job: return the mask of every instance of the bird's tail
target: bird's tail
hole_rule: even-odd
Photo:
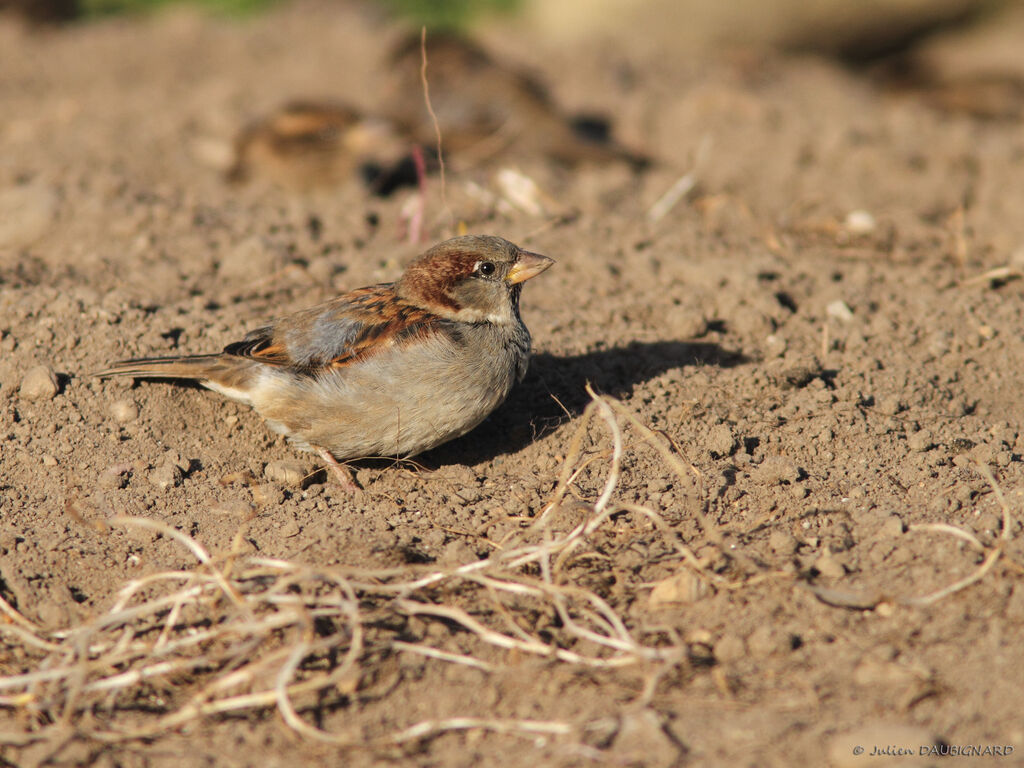
[[[228,370],[222,354],[209,354],[180,357],[161,357],[132,359],[115,362],[105,369],[94,373],[97,377],[132,376],[138,378],[155,378],[209,380],[215,380]]]

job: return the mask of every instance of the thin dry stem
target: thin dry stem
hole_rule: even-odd
[[[683,645],[649,646],[636,639],[611,603],[574,583],[565,570],[617,512],[628,509],[650,521],[670,541],[674,552],[694,566],[696,558],[654,510],[615,502],[627,445],[612,401],[590,392],[592,398],[571,440],[555,491],[532,525],[501,545],[486,559],[448,568],[413,566],[386,569],[320,568],[278,558],[245,557],[237,535],[229,552],[215,558],[195,539],[156,520],[116,517],[111,524],[146,528],[178,543],[196,559],[195,567],[149,574],[126,583],[113,598],[108,609],[82,625],[49,634],[2,602],[0,610],[8,618],[0,629],[37,661],[19,673],[0,678],[0,706],[47,714],[54,725],[0,736],[0,743],[21,744],[76,735],[105,743],[155,737],[202,718],[274,707],[299,736],[344,747],[396,745],[454,730],[476,729],[524,735],[566,735],[573,729],[569,723],[469,716],[432,719],[369,740],[347,732],[333,733],[311,725],[305,714],[340,693],[358,691],[364,667],[391,653],[416,654],[426,663],[452,665],[489,673],[498,668],[502,651],[551,659],[559,663],[602,669],[641,667],[648,678],[685,660]],[[584,520],[565,533],[555,533],[548,524],[577,479],[601,460],[607,461],[600,491]],[[456,652],[437,641],[408,641],[402,628],[413,619],[454,623],[467,632],[471,642]],[[612,446],[586,457],[582,448],[597,415]],[[546,614],[557,617],[560,642],[526,630],[536,622],[526,617]],[[163,713],[129,726],[121,717],[141,699]],[[470,593],[480,598],[475,602],[459,605]]]

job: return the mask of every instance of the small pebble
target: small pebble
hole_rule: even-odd
[[[253,501],[259,505],[276,505],[281,503],[284,499],[284,495],[281,488],[271,483],[266,483],[260,485],[254,486],[251,490]]]
[[[184,475],[180,467],[172,463],[168,462],[151,471],[148,476],[148,479],[151,484],[162,490],[180,485]]]
[[[779,485],[783,483],[796,483],[801,473],[799,468],[793,460],[785,456],[777,455],[767,457],[758,467],[755,473],[757,480],[761,483],[767,485]]]
[[[649,606],[655,609],[668,604],[677,603],[693,603],[702,598],[707,592],[707,586],[703,581],[689,570],[685,570],[658,582],[653,588],[648,600]]]
[[[54,467],[58,465],[58,462],[56,458],[49,454],[44,454],[41,458],[42,464],[46,467]]]
[[[37,365],[27,371],[22,379],[19,391],[19,396],[24,399],[31,400],[52,399],[59,392],[58,380],[55,372],[49,365]]]
[[[293,518],[284,523],[279,530],[280,537],[289,538],[299,535],[301,528],[298,522]]]
[[[826,313],[828,316],[846,323],[851,322],[854,318],[853,312],[847,304],[841,300],[837,300],[829,303],[826,307]]]
[[[122,424],[133,421],[138,418],[139,412],[137,405],[129,399],[119,399],[110,404],[110,412],[115,421]]]
[[[889,618],[894,614],[895,610],[894,604],[890,602],[880,602],[875,609],[875,613],[882,618]]]
[[[715,659],[720,662],[725,663],[730,663],[741,659],[747,657],[747,650],[743,639],[736,635],[727,634],[714,644],[713,650]]]
[[[848,213],[845,219],[844,224],[845,229],[851,234],[856,235],[866,235],[872,233],[876,228],[877,224],[874,216],[868,211],[861,209],[856,209]]]
[[[889,395],[880,400],[877,407],[880,412],[886,415],[896,415],[906,408],[897,395]]]
[[[191,462],[185,458],[175,449],[168,449],[163,455],[158,464],[172,465],[177,468],[184,474],[189,471]]]
[[[123,488],[128,484],[129,474],[131,470],[131,465],[125,464],[120,464],[109,467],[99,474],[97,482],[100,487],[106,489],[118,489]]]
[[[830,551],[826,548],[824,552],[815,560],[814,566],[822,576],[829,578],[840,578],[845,575],[845,570],[842,564],[834,557]]]
[[[264,475],[269,481],[292,487],[300,487],[306,479],[308,474],[307,468],[299,462],[290,460],[277,460],[268,463],[264,470]]]
[[[732,431],[728,425],[724,424],[718,424],[711,428],[706,443],[707,450],[715,457],[722,457],[729,456],[737,446],[737,441]]]
[[[240,499],[234,499],[221,502],[213,506],[211,511],[215,513],[237,518],[241,520],[250,520],[256,515],[252,504]]]
[[[747,647],[751,655],[757,658],[765,658],[786,648],[786,638],[781,631],[767,625],[763,625],[754,630],[747,639]]]
[[[934,446],[934,441],[932,433],[928,429],[923,429],[909,435],[907,439],[908,446],[912,451],[919,452],[926,452]]]
[[[799,545],[795,537],[788,532],[780,529],[774,529],[770,535],[768,543],[773,552],[778,554],[787,556],[795,553]]]
[[[766,337],[764,347],[765,356],[769,358],[779,358],[783,356],[787,350],[788,344],[785,338],[776,334],[772,334]]]

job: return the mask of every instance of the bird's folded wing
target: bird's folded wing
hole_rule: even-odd
[[[360,289],[252,331],[242,341],[226,346],[223,353],[312,375],[324,370],[341,367],[416,339],[420,339],[441,331],[442,322],[436,315],[398,298],[391,283]]]

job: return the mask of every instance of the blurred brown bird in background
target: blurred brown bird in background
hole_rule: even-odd
[[[428,63],[426,74],[431,104],[441,131],[444,151],[457,163],[474,164],[508,151],[543,157],[569,165],[587,162],[603,163],[623,161],[640,170],[649,164],[650,159],[619,144],[610,136],[606,121],[590,117],[573,118],[564,114],[552,99],[544,85],[533,75],[500,63],[476,43],[453,33],[427,35],[426,48]],[[426,107],[421,73],[422,55],[420,35],[413,35],[397,44],[388,61],[398,80],[387,111],[399,123],[409,126],[413,136],[426,147],[435,147],[437,138],[433,120]]]
[[[245,127],[235,140],[233,163],[227,172],[228,181],[239,182],[259,178],[289,189],[302,190],[337,185],[359,174],[374,191],[380,192],[388,183],[388,177],[409,153],[410,144],[399,128],[388,119],[367,115],[352,107],[340,103],[293,100],[268,116]]]

